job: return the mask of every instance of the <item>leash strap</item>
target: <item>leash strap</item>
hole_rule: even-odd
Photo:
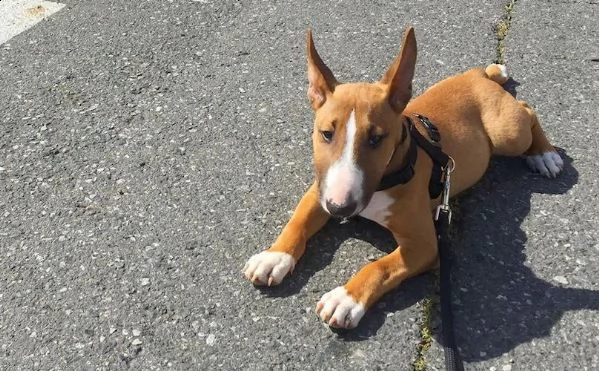
[[[445,364],[446,371],[464,371],[463,363],[460,356],[455,339],[453,317],[451,305],[451,268],[452,258],[448,230],[451,220],[452,213],[449,205],[450,175],[454,168],[454,163],[452,158],[444,169],[445,174],[442,204],[438,206],[435,217],[435,225],[437,234],[440,265],[440,293],[442,328],[442,334]]]

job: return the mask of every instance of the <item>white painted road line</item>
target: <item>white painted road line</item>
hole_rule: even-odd
[[[31,0],[0,0],[0,43],[1,45],[20,33],[30,28],[45,18],[62,9],[66,5],[59,3],[47,1]]]

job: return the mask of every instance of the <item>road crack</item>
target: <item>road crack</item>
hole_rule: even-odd
[[[423,300],[421,304],[421,313],[419,328],[420,341],[417,346],[416,351],[416,358],[412,365],[414,371],[424,371],[427,369],[426,364],[426,353],[431,346],[433,341],[432,335],[432,331],[430,327],[433,305],[433,297],[428,297]]]
[[[504,7],[504,13],[499,21],[495,26],[495,32],[497,41],[496,52],[496,56],[495,63],[501,64],[505,64],[505,58],[506,40],[513,18],[513,12],[515,7],[518,0],[509,0]]]

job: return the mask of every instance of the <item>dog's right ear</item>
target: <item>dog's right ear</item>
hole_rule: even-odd
[[[334,91],[337,81],[329,68],[324,63],[318,54],[314,46],[311,30],[308,28],[307,35],[307,51],[308,79],[309,85],[307,94],[313,109],[315,110],[322,106],[330,94]]]

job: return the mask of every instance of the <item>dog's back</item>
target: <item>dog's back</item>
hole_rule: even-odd
[[[443,149],[454,158],[457,165],[453,180],[452,194],[456,194],[470,187],[480,179],[487,168],[492,154],[517,156],[524,154],[531,145],[531,121],[537,119],[533,112],[523,102],[519,102],[499,85],[506,82],[508,77],[504,66],[493,64],[484,69],[476,68],[448,78],[434,85],[409,103],[404,112],[418,113],[428,117],[437,125],[441,133]],[[460,171],[467,168],[467,172]]]

